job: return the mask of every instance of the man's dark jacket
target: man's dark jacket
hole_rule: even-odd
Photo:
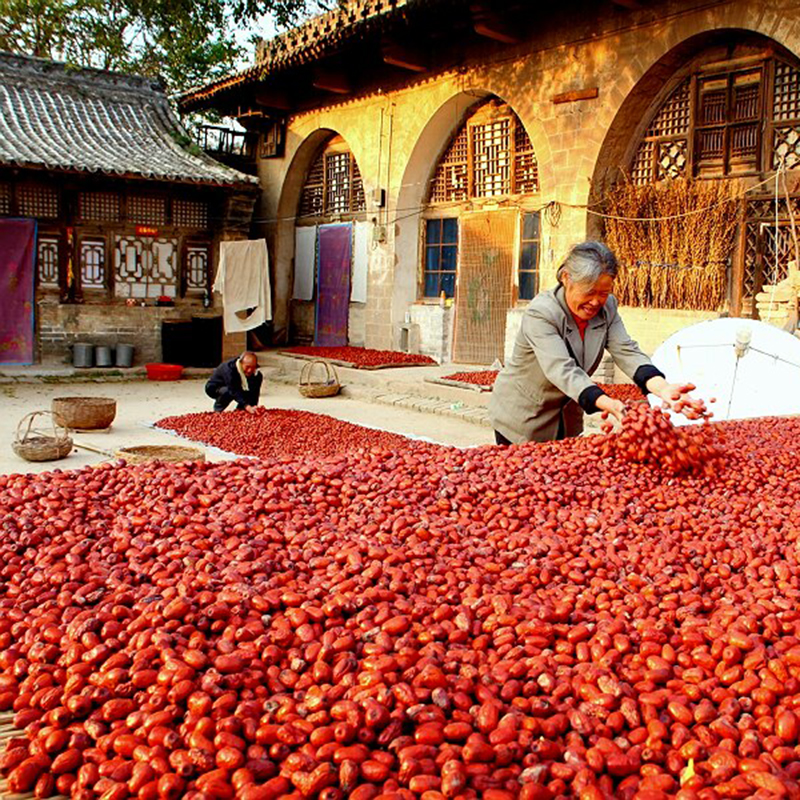
[[[226,389],[240,407],[257,405],[259,401],[260,391],[263,378],[259,371],[247,379],[247,387],[243,387],[241,379],[236,363],[239,358],[235,357],[220,364],[214,371],[205,386],[206,393],[214,399],[218,398],[221,390]]]

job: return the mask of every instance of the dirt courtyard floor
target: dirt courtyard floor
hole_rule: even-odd
[[[117,416],[109,432],[73,434],[73,442],[111,453],[121,448],[139,445],[189,444],[185,440],[165,431],[147,427],[167,416],[211,410],[211,401],[203,392],[203,381],[188,379],[174,382],[114,382],[0,383],[0,474],[49,471],[55,469],[75,469],[109,460],[108,456],[77,448],[67,457],[58,461],[31,463],[20,458],[11,450],[18,423],[30,411],[50,409],[54,397],[114,397],[117,401]],[[461,447],[494,443],[491,429],[454,418],[418,412],[393,406],[374,404],[342,396],[312,399],[302,398],[294,386],[266,383],[266,390],[262,393],[261,404],[269,408],[295,409],[325,414],[353,423]],[[196,445],[204,449],[208,460],[219,460],[232,457],[214,448]]]

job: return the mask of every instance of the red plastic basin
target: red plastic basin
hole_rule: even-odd
[[[148,379],[155,381],[164,381],[179,380],[182,376],[182,365],[161,363],[150,363],[145,365]]]

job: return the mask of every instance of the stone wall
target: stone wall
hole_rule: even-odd
[[[570,245],[600,232],[600,222],[585,207],[597,200],[597,192],[630,156],[650,101],[667,85],[676,68],[699,50],[709,32],[723,30],[754,31],[800,54],[800,16],[790,0],[776,0],[769,8],[744,0],[701,4],[691,0],[668,0],[630,9],[599,4],[597,16],[571,20],[569,29],[545,28],[533,40],[507,47],[500,56],[476,53],[456,71],[412,77],[404,88],[352,97],[333,97],[329,105],[289,117],[284,158],[259,160],[262,191],[255,234],[268,236],[274,256],[275,331],[288,331],[294,239],[294,217],[305,174],[315,151],[330,135],[341,134],[354,155],[364,182],[368,218],[385,227],[385,241],[370,251],[367,304],[364,310],[365,345],[372,347],[397,347],[400,327],[408,310],[420,318],[428,313],[417,310],[420,264],[420,213],[436,163],[471,106],[492,94],[509,104],[526,128],[537,157],[540,185],[537,206],[556,203],[558,214],[543,213],[540,250],[541,286],[552,285],[555,269]],[[639,310],[626,316],[630,332],[650,350],[678,327],[699,317]],[[555,104],[553,97],[564,92],[597,88],[597,98]],[[385,189],[386,207],[375,206],[374,189]]]

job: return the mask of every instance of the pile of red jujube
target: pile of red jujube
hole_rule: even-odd
[[[668,413],[660,408],[653,408],[647,404],[629,403],[623,418],[620,433],[607,437],[601,448],[602,455],[629,461],[650,463],[668,472],[677,473],[692,471],[701,471],[712,477],[717,467],[717,463],[723,456],[721,445],[724,428],[707,424],[679,427],[674,426]],[[607,423],[603,426],[604,432],[608,432],[611,426]]]
[[[325,800],[616,798],[790,798],[800,796],[800,419],[722,423],[724,455],[712,473],[672,473],[602,453],[602,435],[549,444],[455,450],[416,442],[394,452],[374,447],[321,459],[245,460],[213,464],[111,464],[75,471],[0,477],[0,710],[13,710],[19,734],[10,739],[0,761],[10,791],[80,798],[318,798]]]
[[[478,370],[455,373],[442,377],[446,380],[479,386],[492,387],[498,375],[498,370]],[[625,402],[643,401],[643,394],[635,384],[611,384],[599,383],[598,385],[607,395]]]
[[[167,417],[157,422],[155,426],[173,431],[187,438],[242,455],[272,458],[310,454],[316,456],[328,456],[366,447],[379,447],[395,449],[407,446],[411,440],[404,436],[361,426],[324,415],[309,412],[258,407],[253,414],[240,410],[224,413],[205,412]]]
[[[437,364],[435,360],[425,355],[348,346],[335,347],[323,346],[294,346],[285,349],[283,352],[300,355],[311,356],[322,359],[328,359],[346,362],[351,366],[364,368],[394,365]]]
[[[443,377],[443,379],[451,381],[479,386],[491,387],[493,384],[498,374],[498,370],[482,370],[480,371],[471,371],[454,373]]]

